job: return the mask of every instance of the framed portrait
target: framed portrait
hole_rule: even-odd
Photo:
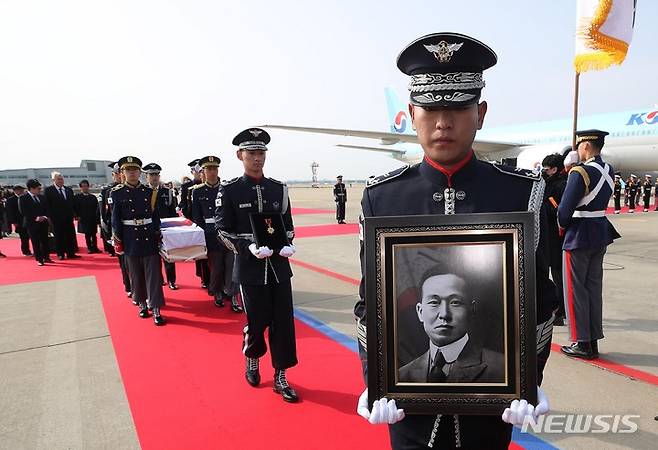
[[[513,399],[523,398],[536,405],[535,220],[532,212],[472,214],[365,218],[364,225],[367,317],[368,385],[370,402],[383,397],[396,400],[397,405],[408,413],[437,414],[501,414]]]

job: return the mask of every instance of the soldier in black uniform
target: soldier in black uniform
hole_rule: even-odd
[[[109,165],[112,169],[113,184],[105,187],[101,190],[101,200],[100,204],[101,212],[101,229],[105,234],[102,235],[104,243],[110,244],[111,248],[110,255],[117,256],[122,276],[122,280],[125,292],[127,297],[132,297],[132,288],[130,278],[124,254],[116,254],[114,250],[114,245],[112,245],[112,202],[111,193],[113,188],[120,184],[122,180],[122,176],[120,171],[118,162],[114,162]]]
[[[23,223],[23,216],[19,208],[19,197],[25,193],[25,186],[21,185],[15,185],[13,188],[14,195],[7,199],[6,205],[7,211],[7,216],[9,224],[14,226],[15,232],[19,235],[21,243],[21,251],[24,256],[32,256],[32,252],[30,250],[29,235],[27,229]]]
[[[614,214],[620,214],[621,208],[621,200],[622,190],[621,175],[617,172],[614,177],[614,187],[613,191],[614,207]]]
[[[362,209],[364,217],[434,214],[452,214],[486,212],[532,211],[535,215],[537,239],[537,325],[538,375],[540,382],[550,347],[553,312],[556,306],[555,286],[548,277],[545,237],[540,239],[545,228],[545,214],[542,210],[544,181],[530,171],[501,166],[477,160],[472,149],[475,134],[482,126],[487,109],[487,102],[478,103],[483,85],[482,72],[496,63],[496,54],[483,43],[464,35],[453,33],[437,33],[420,38],[405,48],[398,58],[398,69],[411,76],[409,112],[425,155],[422,163],[403,167],[373,180],[363,192]],[[511,439],[512,423],[518,424],[521,417],[530,414],[530,408],[515,400],[501,417],[469,415],[415,415],[405,417],[393,402],[375,402],[372,413],[368,409],[368,394],[366,389],[359,400],[358,413],[376,423],[390,423],[391,444],[394,449],[427,448],[507,449]],[[365,278],[362,277],[359,300],[355,307],[358,327],[359,349],[365,373],[367,366],[365,320]],[[538,389],[540,401],[534,414],[547,412],[548,407],[544,393]],[[380,420],[382,411],[392,412]],[[364,249],[361,245],[362,262]]]
[[[165,325],[160,310],[164,303],[160,265],[159,245],[161,241],[160,222],[156,208],[157,192],[139,182],[142,163],[138,157],[126,156],[117,161],[125,179],[125,183],[119,184],[112,189],[110,196],[112,203],[112,225],[114,246],[117,254],[123,254],[128,268],[132,285],[132,299],[140,308],[139,317],[149,318],[149,306],[153,311],[155,326]]]
[[[160,219],[165,218],[177,217],[175,197],[170,189],[161,184],[160,179],[161,166],[155,163],[149,163],[142,168],[147,177],[148,186],[157,193],[157,199],[155,208]],[[168,262],[163,260],[168,285],[171,290],[177,290],[176,279],[176,270],[174,262]]]
[[[260,383],[259,360],[266,352],[267,348],[264,337],[265,329],[269,327],[269,342],[274,372],[274,391],[281,394],[285,401],[296,402],[299,397],[286,380],[286,369],[295,366],[297,362],[291,281],[292,273],[288,259],[296,251],[292,244],[285,246],[277,253],[265,246],[257,247],[250,222],[250,213],[282,213],[286,236],[292,242],[294,232],[287,186],[283,183],[264,176],[263,171],[267,148],[270,138],[266,131],[256,128],[250,128],[237,135],[232,144],[238,146],[237,156],[243,163],[245,171],[244,176],[222,183],[217,196],[216,229],[226,246],[236,254],[236,268],[233,279],[241,285],[242,295],[248,323],[244,330],[243,352],[246,358],[247,369],[245,375],[249,385],[256,386]]]
[[[336,219],[338,224],[345,224],[345,208],[347,200],[347,193],[345,185],[342,181],[343,179],[342,175],[339,175],[333,189],[334,200],[336,203]]]
[[[645,173],[645,180],[642,186],[644,212],[648,212],[649,210],[651,194],[653,184],[651,175]]]
[[[638,183],[637,176],[632,173],[630,177],[630,181],[627,186],[628,192],[628,197],[627,202],[628,200],[629,213],[635,213],[635,208],[638,191],[639,188]]]
[[[206,245],[208,257],[208,265],[210,270],[209,289],[214,295],[214,302],[217,307],[223,307],[226,300],[230,301],[232,309],[235,313],[243,312],[238,300],[239,294],[239,286],[233,280],[234,253],[225,247],[218,237],[215,228],[215,212],[220,182],[218,175],[218,170],[221,159],[215,156],[205,156],[199,163],[205,176],[205,182],[191,188],[192,200],[192,216],[195,223],[205,230]]]
[[[193,220],[192,215],[192,207],[190,189],[194,186],[202,184],[201,175],[201,169],[199,163],[200,159],[195,159],[188,163],[193,179],[181,185],[180,198],[180,202],[179,206],[182,214],[188,219]],[[195,260],[195,275],[201,279],[201,287],[208,290],[209,284],[210,271],[207,259]],[[209,289],[209,294],[212,295],[212,293]]]

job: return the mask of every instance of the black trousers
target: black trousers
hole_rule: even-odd
[[[453,449],[458,448],[476,450],[502,450],[508,448],[511,440],[512,426],[503,422],[499,416],[495,416],[443,415],[439,420],[437,431],[431,448],[438,449]],[[402,421],[389,426],[389,431],[392,449],[399,450],[425,449],[429,447],[433,430],[438,417],[434,415],[413,415],[409,414]],[[457,439],[461,445],[457,448]],[[458,426],[454,422],[458,420]],[[455,431],[459,428],[459,434]]]
[[[50,253],[48,239],[48,232],[49,228],[47,220],[46,222],[36,223],[32,225],[27,229],[32,243],[34,257],[37,262],[44,262],[44,260],[49,258]]]
[[[649,194],[644,194],[643,200],[644,206],[645,209],[649,209],[650,203],[650,199],[651,195]]]
[[[131,284],[131,280],[129,270],[127,264],[125,255],[118,255],[118,259],[121,271],[125,292],[132,292]]]
[[[210,271],[207,258],[200,260],[195,260],[195,272],[196,276],[200,278],[202,283],[207,286],[209,286]]]
[[[279,283],[273,282],[267,285],[241,285],[244,306],[247,316],[247,325],[244,330],[245,334],[243,346],[243,353],[250,358],[260,358],[266,353],[267,349],[264,336],[265,329],[269,328],[268,335],[272,364],[275,369],[282,370],[295,366],[297,362],[296,347],[291,285],[289,278]]]
[[[172,263],[168,262],[161,258],[162,265],[164,265],[165,272],[166,276],[166,279],[168,283],[176,283],[176,272],[175,263]]]
[[[109,233],[105,232],[101,226],[101,238],[103,242],[104,251],[110,254],[111,255],[115,255],[115,251],[114,248],[109,242],[112,236],[111,237],[111,232]]]
[[[345,202],[336,202],[336,220],[339,221],[344,221],[345,217]]]
[[[88,250],[98,250],[97,241],[97,234],[95,231],[92,235],[92,233],[88,234],[85,234],[85,238],[86,246]]]
[[[23,225],[19,224],[15,224],[15,232],[19,235],[21,243],[21,252],[25,255],[31,253],[30,249],[30,245],[29,243],[30,239],[28,231]]]
[[[164,306],[164,299],[160,266],[161,257],[157,254],[148,256],[132,256],[124,255],[123,258],[126,262],[130,276],[132,288],[132,296],[133,300],[140,304],[144,303],[148,300],[149,306],[158,308]]]
[[[55,243],[56,253],[61,256],[64,255],[73,255],[77,249],[75,228],[72,220],[53,220],[53,233],[55,237]]]
[[[621,210],[621,196],[614,195],[614,207],[615,211],[617,211]]]
[[[232,277],[234,264],[234,253],[226,250],[215,252],[208,252],[208,257],[207,261],[209,268],[209,283],[208,287],[210,291],[214,293],[215,297],[230,297],[239,293],[239,285],[233,281]]]

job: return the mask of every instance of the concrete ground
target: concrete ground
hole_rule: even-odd
[[[0,449],[85,448],[130,449],[139,446],[94,279],[90,277],[57,281],[0,286]],[[605,261],[605,293],[604,322],[606,337],[599,345],[604,358],[658,376],[658,212],[611,217],[623,238],[609,248]],[[603,370],[585,362],[567,358],[553,351],[546,370],[544,387],[550,399],[553,414],[639,414],[639,430],[632,434],[541,434],[541,438],[563,449],[617,448],[654,449],[658,439],[658,389],[655,385]],[[357,286],[299,266],[294,266],[295,306],[342,333],[355,337],[352,309],[357,297]],[[297,259],[356,279],[360,277],[357,234],[297,239]],[[300,188],[289,190],[294,207],[334,209],[331,189]],[[357,221],[362,187],[348,187],[347,222]],[[295,226],[335,223],[332,213],[295,216]],[[567,343],[566,327],[555,329],[554,340],[561,345]]]

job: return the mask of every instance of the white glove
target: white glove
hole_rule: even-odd
[[[266,246],[261,247],[257,247],[255,243],[253,243],[249,245],[249,249],[253,255],[257,257],[258,259],[262,259],[270,257],[273,255],[273,251]]]
[[[537,390],[538,403],[536,407],[528,403],[525,399],[515,400],[511,403],[509,407],[505,409],[502,415],[502,420],[507,423],[518,426],[522,426],[526,417],[530,423],[535,424],[538,416],[546,414],[549,410],[549,402],[547,397],[543,390],[538,387]]]
[[[359,398],[357,408],[357,413],[372,424],[393,424],[402,420],[405,416],[404,409],[398,409],[394,400],[388,401],[385,397],[381,399],[377,400],[373,403],[372,411],[368,411],[368,389],[366,388]]]
[[[296,247],[292,244],[288,246],[285,246],[280,250],[279,255],[288,258],[294,255],[296,251]]]

